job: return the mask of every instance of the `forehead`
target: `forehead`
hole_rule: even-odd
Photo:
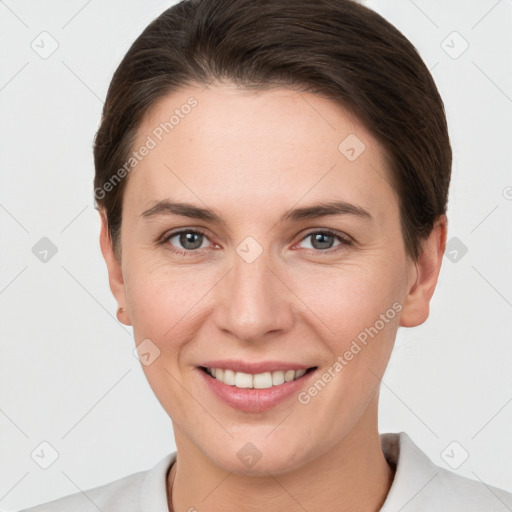
[[[145,146],[149,147],[130,175],[124,200],[141,211],[152,202],[169,197],[237,210],[237,215],[243,214],[244,204],[249,216],[254,214],[252,207],[283,208],[299,202],[309,203],[318,200],[348,200],[372,211],[376,216],[397,215],[397,199],[389,183],[384,150],[374,138],[356,118],[333,101],[308,93],[301,93],[283,88],[260,91],[242,89],[230,84],[204,88],[192,86],[167,96],[153,107],[140,126],[134,148],[135,152]]]

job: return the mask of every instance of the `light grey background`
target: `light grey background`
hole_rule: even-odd
[[[118,323],[98,243],[99,219],[93,205],[92,142],[111,75],[132,41],[153,18],[173,3],[168,1],[84,0],[63,1],[0,0],[0,229],[1,386],[0,415],[0,509],[15,510],[98,485],[151,466],[175,448],[171,422],[153,395],[132,352],[134,345],[131,330]],[[512,1],[378,0],[366,2],[399,28],[414,43],[432,72],[445,102],[454,154],[454,164],[449,206],[450,255],[446,254],[428,322],[419,328],[399,330],[395,352],[382,382],[380,431],[406,431],[435,463],[477,480],[512,491],[512,212],[512,74],[510,60],[512,45]],[[40,253],[32,248],[45,236],[58,248],[55,255]],[[39,466],[50,463],[53,449],[59,456],[47,470]],[[58,47],[51,56],[43,55],[57,43]]]

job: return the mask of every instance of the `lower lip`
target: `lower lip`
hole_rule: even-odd
[[[298,379],[265,389],[245,388],[240,388],[225,384],[212,377],[200,368],[196,368],[204,382],[211,391],[226,404],[236,409],[247,412],[262,412],[270,409],[292,396],[297,394],[316,371],[317,370],[311,370]]]

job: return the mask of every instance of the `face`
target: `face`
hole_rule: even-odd
[[[126,308],[121,321],[133,325],[136,344],[143,344],[147,364],[142,366],[153,391],[173,421],[177,446],[187,446],[224,470],[248,474],[279,473],[297,468],[335,449],[356,433],[375,427],[379,380],[388,362],[397,330],[411,306],[410,292],[418,278],[417,266],[406,256],[400,226],[398,198],[389,183],[383,149],[357,119],[328,99],[287,89],[248,91],[226,84],[204,88],[189,87],[162,100],[141,124],[134,150],[145,146],[150,148],[129,176],[123,201],[122,255],[119,267],[110,259],[111,286],[120,305]],[[261,461],[252,468],[241,459],[261,452]],[[215,366],[215,372],[220,381],[204,370]]]

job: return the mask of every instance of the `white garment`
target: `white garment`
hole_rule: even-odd
[[[381,434],[381,445],[387,460],[396,467],[395,477],[384,504],[379,512],[512,512],[512,494],[500,489],[458,475],[434,464],[429,459],[404,432]],[[166,493],[166,475],[176,456],[176,451],[165,457],[151,469],[130,475],[105,485],[88,490],[83,493],[77,493],[19,512],[111,512],[169,512]]]

